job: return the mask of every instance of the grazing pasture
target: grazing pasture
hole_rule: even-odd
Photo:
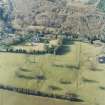
[[[60,101],[62,104],[59,105],[70,105],[90,105],[105,104],[104,98],[105,96],[104,90],[105,84],[104,86],[105,81],[104,76],[105,72],[104,70],[105,66],[104,64],[100,64],[97,60],[98,54],[99,56],[102,52],[102,48],[100,47],[96,47],[93,45],[86,43],[79,42],[76,42],[72,43],[68,43],[64,44],[60,50],[67,50],[63,52],[65,53],[55,55],[51,54],[37,55],[24,54],[10,53],[0,53],[0,84],[1,84],[22,88],[28,88],[34,90],[61,95],[75,94],[79,96],[80,100],[81,99],[85,101],[77,104],[74,103],[76,102],[70,102]],[[6,101],[9,96],[12,97],[12,94],[14,94],[14,98],[12,99],[11,97],[11,103],[16,101],[17,104],[16,98],[18,101],[23,99],[23,97],[23,95],[19,95],[16,93],[7,92],[3,91],[0,91],[1,95],[1,98],[4,98]],[[44,98],[43,99],[41,97],[41,102],[45,103],[47,102],[43,102]],[[25,96],[24,94],[24,96],[25,97],[29,98],[33,96]],[[30,101],[30,105],[34,105]],[[36,100],[37,105],[41,105],[43,104],[38,104]],[[51,100],[47,98],[46,98],[45,100]],[[56,103],[57,99],[53,101]],[[34,97],[32,99],[36,98],[38,97]],[[21,103],[20,105],[25,105]],[[26,99],[24,98],[24,102]],[[7,103],[4,104],[7,105]],[[29,105],[29,103],[26,104]],[[35,102],[34,100],[33,103]]]

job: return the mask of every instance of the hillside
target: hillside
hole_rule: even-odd
[[[105,56],[105,10],[104,6],[105,2],[104,0],[0,0],[0,95],[0,105],[48,105],[105,105],[105,99],[104,101],[105,93]]]
[[[105,0],[100,0],[100,1],[97,7],[104,12],[105,12]]]
[[[27,32],[30,31],[30,27],[37,26],[43,26],[46,28],[50,27],[58,30],[58,32],[63,32],[71,34],[77,34],[82,36],[93,37],[95,36],[99,38],[101,35],[103,39],[103,35],[105,34],[104,30],[105,26],[105,16],[104,12],[100,11],[100,10],[100,6],[103,11],[104,9],[104,0],[59,0],[36,0],[13,0],[13,11],[12,27],[18,31],[23,31]],[[31,31],[35,31],[34,27]],[[98,6],[99,8],[97,8]]]

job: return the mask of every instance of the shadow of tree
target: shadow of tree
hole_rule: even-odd
[[[32,76],[27,76],[22,74],[18,74],[17,77],[20,78],[31,80],[36,78]]]
[[[103,86],[98,87],[102,90],[105,90],[105,87]]]
[[[47,87],[50,88],[48,89],[55,91],[61,90],[63,89],[57,86],[51,85]]]
[[[56,53],[58,55],[63,55],[69,52],[70,52],[70,47],[68,46],[63,46],[59,48]]]
[[[69,40],[64,40],[63,45],[57,50],[56,54],[59,55],[63,55],[69,52],[70,52],[71,48],[70,50],[70,45],[73,45],[75,43],[73,41]]]
[[[73,45],[74,43],[74,41],[68,40],[64,40],[63,44],[66,45]]]
[[[83,82],[90,83],[98,83],[98,81],[85,78],[82,78]]]
[[[25,72],[30,72],[30,70],[23,68],[19,68],[20,71]]]

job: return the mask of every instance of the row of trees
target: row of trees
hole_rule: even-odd
[[[78,40],[82,41],[86,40],[92,44],[93,44],[93,41],[98,40],[102,41],[100,42],[105,42],[105,33],[103,31],[103,34],[93,35],[89,34],[91,35],[83,35],[70,33],[68,32],[69,33],[64,32],[60,34],[62,35],[60,36],[65,36],[67,40],[69,37],[69,39],[74,40]]]
[[[35,50],[28,52],[27,50],[23,49],[17,49],[11,48],[7,48],[6,51],[8,52],[21,53],[34,54],[45,54],[47,52],[45,51],[35,51]]]
[[[81,99],[79,99],[78,95],[77,95],[73,93],[66,93],[65,95],[61,95],[57,94],[49,93],[38,91],[33,90],[29,89],[25,88],[27,89],[23,88],[19,88],[11,86],[5,86],[0,84],[0,89],[11,91],[12,91],[24,94],[28,95],[39,96],[47,97],[52,98],[61,99],[71,101],[79,102],[83,102],[83,100]],[[54,86],[50,86],[50,88],[54,89],[58,89],[58,88]]]

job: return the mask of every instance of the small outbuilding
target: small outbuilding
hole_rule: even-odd
[[[105,55],[101,55],[103,56],[98,57],[98,62],[101,63],[105,63]]]

